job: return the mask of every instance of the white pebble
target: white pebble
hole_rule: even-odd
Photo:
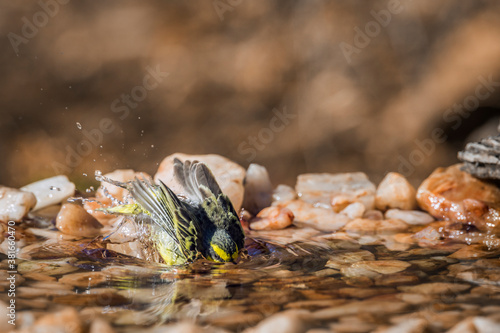
[[[16,189],[2,186],[0,189],[0,221],[20,221],[36,204],[36,199],[34,194],[29,192],[23,191]]]
[[[386,219],[398,219],[412,225],[424,225],[435,221],[433,217],[427,213],[420,211],[408,210],[390,209],[385,214]]]
[[[57,176],[41,180],[27,185],[21,188],[21,190],[31,192],[35,195],[37,201],[34,210],[37,210],[52,205],[57,204],[61,202],[74,194],[75,190],[75,185],[64,175]]]

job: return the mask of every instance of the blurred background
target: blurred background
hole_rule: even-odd
[[[113,1],[25,0],[0,2],[0,30],[2,34],[0,73],[0,184],[17,187],[41,178],[63,173],[82,186],[92,183],[95,169],[108,172],[118,168],[129,168],[154,174],[163,157],[175,152],[221,154],[247,167],[250,162],[267,166],[274,183],[294,184],[298,173],[364,171],[377,183],[387,171],[400,171],[416,185],[436,167],[457,163],[456,154],[466,142],[497,133],[500,117],[500,2],[475,0],[305,1],[206,0],[202,1]]]

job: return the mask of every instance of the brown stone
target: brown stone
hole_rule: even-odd
[[[417,192],[417,200],[421,208],[427,211],[436,218],[466,224],[472,224],[481,231],[485,231],[496,228],[499,224],[500,218],[500,188],[480,180],[463,171],[460,170],[460,165],[456,165],[446,168],[438,168],[422,183]]]
[[[76,204],[70,203],[65,203],[56,218],[56,227],[62,232],[66,234],[82,237],[95,237],[100,235],[100,230],[103,226],[92,216],[86,212],[84,208]]]

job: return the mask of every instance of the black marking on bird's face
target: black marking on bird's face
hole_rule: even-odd
[[[207,256],[207,259],[218,262],[234,262],[238,257],[239,253],[239,249],[237,245],[230,236],[225,230],[217,230],[213,235],[209,243]]]

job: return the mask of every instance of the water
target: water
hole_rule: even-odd
[[[202,325],[209,325],[238,332],[255,325],[263,319],[291,309],[304,309],[310,317],[307,324],[315,328],[328,328],[332,325],[341,325],[343,316],[324,319],[321,311],[332,308],[348,309],[348,304],[357,304],[361,307],[371,300],[393,304],[402,304],[400,310],[389,314],[381,307],[359,316],[369,326],[391,325],[394,317],[428,311],[434,307],[458,310],[469,298],[473,299],[471,306],[483,304],[500,305],[500,300],[478,294],[472,295],[466,291],[479,285],[493,285],[495,281],[472,282],[457,278],[457,264],[466,270],[471,261],[461,262],[448,256],[457,250],[456,244],[445,244],[436,248],[421,248],[415,245],[403,251],[390,251],[383,245],[362,245],[358,242],[312,237],[308,240],[302,240],[311,230],[291,229],[266,232],[247,232],[246,255],[236,264],[217,264],[203,259],[189,265],[173,267],[147,262],[106,249],[106,242],[98,239],[90,240],[61,239],[48,235],[26,238],[26,242],[39,245],[20,255],[31,260],[18,260],[19,270],[25,280],[18,288],[18,300],[22,300],[22,311],[41,312],[56,311],[65,306],[75,307],[86,320],[92,321],[99,316],[114,325],[117,331],[128,332],[148,327],[186,320]],[[419,291],[404,292],[406,288],[435,282],[456,285],[465,284],[466,290],[431,293],[418,303],[401,301]],[[433,331],[445,331],[438,321]],[[351,319],[359,315],[356,311],[345,316]],[[391,262],[391,273],[383,272]],[[483,268],[477,267],[472,271],[477,272]],[[35,297],[38,301],[34,303],[29,302]]]

